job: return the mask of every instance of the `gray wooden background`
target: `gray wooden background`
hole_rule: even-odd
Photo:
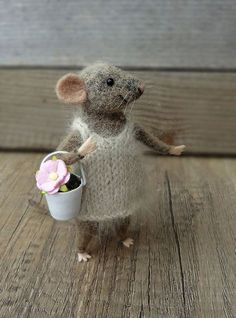
[[[56,147],[58,141],[65,130],[68,119],[73,111],[70,107],[62,105],[56,100],[54,89],[57,79],[69,70],[76,70],[96,60],[107,61],[136,72],[146,83],[146,92],[137,104],[133,112],[134,117],[167,141],[174,143],[186,143],[189,153],[235,154],[236,144],[236,21],[236,0],[146,0],[129,1],[125,0],[71,0],[67,1],[45,0],[37,1],[24,0],[16,1],[0,1],[0,148],[9,149],[48,150]]]

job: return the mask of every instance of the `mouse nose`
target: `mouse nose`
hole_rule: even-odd
[[[143,83],[141,83],[138,88],[138,91],[141,97],[142,93],[143,95],[144,89],[145,87]]]

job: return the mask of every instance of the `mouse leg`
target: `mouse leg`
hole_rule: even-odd
[[[98,226],[96,222],[91,222],[81,221],[77,220],[78,232],[78,261],[81,262],[87,262],[91,257],[91,256],[86,250],[91,239],[96,235]]]
[[[119,241],[121,241],[124,246],[128,248],[132,245],[134,244],[134,240],[127,235],[128,230],[130,223],[130,217],[125,217],[127,218],[122,219],[118,225],[116,230]]]

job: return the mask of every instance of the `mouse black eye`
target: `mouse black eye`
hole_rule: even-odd
[[[107,81],[107,85],[109,86],[113,86],[114,84],[114,80],[112,78],[108,78]]]

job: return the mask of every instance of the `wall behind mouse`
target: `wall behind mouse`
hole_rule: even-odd
[[[66,127],[73,108],[62,105],[56,100],[54,89],[57,79],[69,70],[75,70],[97,60],[107,61],[136,72],[139,77],[145,80],[147,88],[143,97],[138,101],[133,110],[134,118],[171,143],[185,143],[188,147],[188,151],[195,154],[204,153],[235,154],[236,144],[236,63],[235,54],[236,48],[235,23],[236,4],[235,0],[188,0],[175,0],[171,1],[153,0],[120,1],[90,0],[49,1],[11,0],[0,5],[0,148],[7,149],[47,150],[55,148]]]

